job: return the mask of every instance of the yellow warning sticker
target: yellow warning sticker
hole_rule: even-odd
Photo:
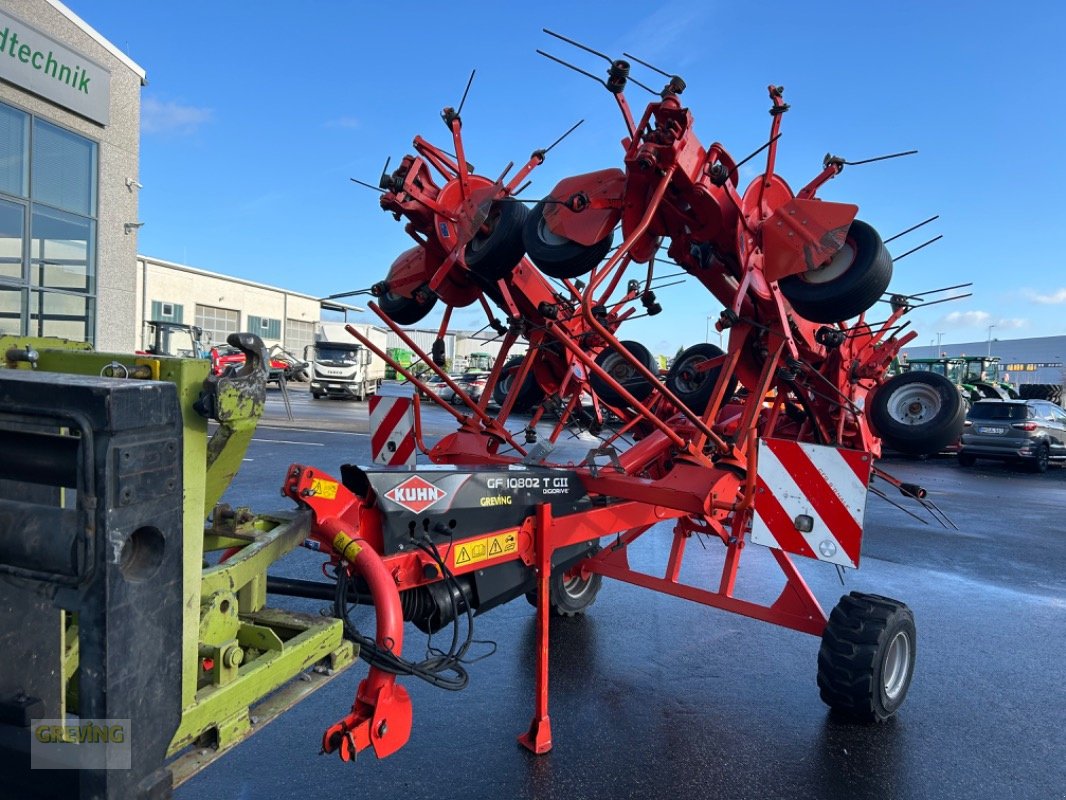
[[[311,488],[316,496],[331,500],[336,498],[338,487],[337,482],[315,478],[313,478]]]
[[[518,550],[518,529],[504,533],[478,539],[464,541],[456,544],[455,549],[454,563],[456,567],[463,567],[483,561],[516,554]]]

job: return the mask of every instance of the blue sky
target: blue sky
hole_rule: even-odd
[[[140,253],[319,295],[366,287],[383,277],[393,258],[410,244],[400,225],[378,208],[376,193],[352,184],[349,176],[375,182],[387,155],[398,161],[416,133],[447,147],[440,108],[457,104],[471,68],[478,71],[463,116],[468,160],[494,178],[511,159],[520,164],[581,118],[587,121],[535,171],[527,196],[543,196],[563,176],[621,164],[623,124],[611,97],[599,86],[536,55],[538,46],[599,73],[601,64],[540,33],[547,26],[615,56],[627,51],[685,78],[697,133],[705,145],[717,139],[738,159],[765,142],[769,127],[767,84],[783,84],[792,109],[784,118],[777,171],[797,189],[817,173],[827,151],[855,160],[917,147],[919,156],[845,169],[819,196],[860,205],[860,216],[887,237],[937,213],[941,220],[890,245],[896,255],[940,233],[943,240],[899,262],[891,289],[907,294],[973,280],[974,297],[914,312],[918,343],[983,340],[991,324],[998,339],[1066,333],[1066,278],[1061,251],[1066,213],[1066,162],[1058,148],[1064,115],[1059,89],[1066,73],[1061,33],[1066,25],[1066,5],[1057,3],[917,2],[546,2],[536,3],[203,2],[166,3],[68,0],[68,6],[145,68],[149,82],[142,93]],[[707,318],[721,307],[691,280],[658,293],[665,314],[628,325],[623,333],[664,354],[705,339]],[[481,327],[483,315],[475,307],[454,317],[459,326]],[[650,95],[631,86],[629,100],[639,112]],[[634,76],[658,89],[661,78],[635,68]],[[755,176],[757,159],[742,174],[742,184]]]

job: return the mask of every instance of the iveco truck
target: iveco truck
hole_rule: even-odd
[[[309,365],[311,395],[316,400],[326,396],[362,400],[377,392],[385,376],[385,364],[383,360],[365,348],[345,330],[344,323],[323,322],[316,326],[315,343],[306,348],[304,356]],[[384,330],[365,324],[352,325],[383,351],[386,347],[386,334]]]

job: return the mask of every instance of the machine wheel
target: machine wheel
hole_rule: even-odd
[[[318,400],[322,399],[323,395],[324,394],[318,393],[312,393],[312,395],[311,395],[314,400]]]
[[[879,596],[852,592],[842,598],[832,612],[823,635],[818,657],[818,684],[822,700],[837,714],[861,722],[881,722],[892,716],[904,701],[912,679],[916,652],[916,631],[912,611],[902,602]]]
[[[523,228],[529,212],[521,202],[496,201],[491,204],[488,215],[478,232],[465,248],[465,264],[480,277],[493,281],[508,277],[524,255]]]
[[[725,354],[720,348],[710,343],[699,343],[683,351],[675,360],[669,371],[665,380],[666,387],[691,409],[700,414],[704,413],[721,374],[721,367],[699,372],[696,368],[705,361]],[[730,387],[725,396],[726,400],[732,395],[734,387]]]
[[[595,363],[601,367],[637,400],[642,402],[653,390],[653,386],[623,355],[612,348],[607,348],[597,356]],[[590,378],[590,385],[600,399],[610,405],[618,407],[627,405],[627,401],[610,385],[596,373],[591,373]],[[657,369],[649,350],[639,343],[632,341],[621,341],[622,346],[641,363],[654,373]]]
[[[872,307],[889,285],[892,274],[892,259],[874,227],[856,219],[849,228],[844,245],[825,266],[786,277],[779,282],[779,287],[798,314],[813,322],[830,323],[850,319]]]
[[[585,578],[568,571],[553,573],[549,581],[549,600],[551,611],[555,616],[572,617],[583,614],[593,604],[602,585],[602,575],[592,574]],[[534,607],[538,607],[538,595],[536,591],[526,592],[526,600]],[[592,553],[599,552],[597,546]]]
[[[1061,405],[1063,389],[1062,385],[1052,384],[1020,384],[1019,389],[1020,399],[1033,399],[1046,400]]]
[[[425,293],[430,299],[426,302],[421,302],[413,297],[408,297],[390,292],[378,298],[378,304],[382,311],[399,325],[412,325],[422,320],[431,311],[437,300],[436,296],[430,291],[428,285],[424,285],[416,291]]]
[[[893,377],[879,388],[873,398],[870,414],[870,420],[876,432],[890,448],[911,455],[934,454],[950,443],[957,441],[961,433],[966,413],[966,405],[957,387],[945,377],[932,372],[908,372]]]
[[[975,465],[976,461],[976,457],[971,454],[960,452],[958,455],[958,462],[961,467],[971,467]]]
[[[497,406],[503,407],[508,395],[512,392],[517,371],[524,360],[524,356],[516,356],[508,360],[504,366],[493,392],[493,399]],[[537,383],[531,368],[518,392],[512,410],[519,413],[526,413],[543,398],[544,392]]]
[[[567,279],[581,276],[592,270],[604,257],[613,244],[613,232],[593,245],[587,246],[555,234],[548,228],[544,218],[545,204],[542,200],[528,213],[523,229],[523,240],[525,251],[536,266],[547,275],[559,279]]]
[[[1046,442],[1039,445],[1033,458],[1028,462],[1027,466],[1030,472],[1039,474],[1044,473],[1048,470],[1050,459],[1050,451]]]

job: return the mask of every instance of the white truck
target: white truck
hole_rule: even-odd
[[[376,393],[385,376],[385,364],[382,359],[366,348],[345,329],[345,324],[337,322],[322,322],[316,326],[315,343],[305,349],[304,358],[309,364],[310,390],[313,398],[317,400],[327,396],[364,400],[370,395]],[[387,340],[385,331],[368,324],[352,324],[356,329],[384,352]]]

